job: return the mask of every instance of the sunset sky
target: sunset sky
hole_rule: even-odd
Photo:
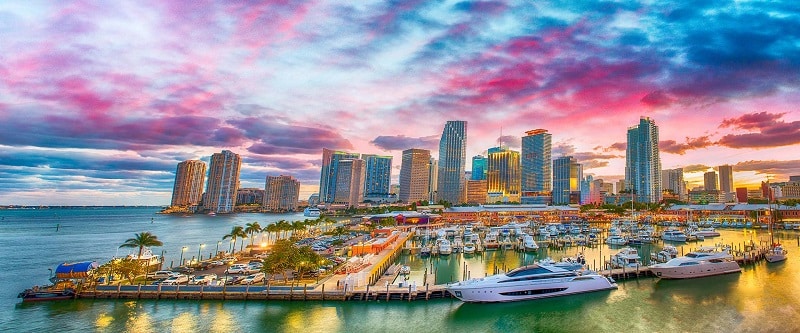
[[[243,155],[242,187],[263,187],[266,175],[292,174],[302,182],[301,199],[318,190],[322,147],[395,156],[393,178],[398,176],[402,149],[423,147],[438,156],[438,141],[446,120],[468,120],[468,157],[496,146],[499,137],[515,149],[525,131],[543,127],[553,135],[554,158],[568,153],[584,163],[585,173],[611,181],[624,176],[626,130],[646,115],[660,127],[662,168],[684,167],[690,186],[702,183],[702,172],[721,164],[733,164],[735,186],[754,186],[769,176],[776,182],[800,173],[800,4],[796,1],[646,1],[642,2],[538,1],[250,1],[1,1],[0,11],[0,204],[129,205],[169,205],[176,164],[187,159],[209,160],[211,154],[226,148]]]

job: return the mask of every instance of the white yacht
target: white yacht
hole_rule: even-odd
[[[640,266],[640,257],[637,250],[631,247],[625,247],[617,253],[612,256],[611,260],[614,267],[619,268],[625,267],[626,268],[636,268]]]
[[[765,259],[770,263],[782,261],[787,259],[788,252],[785,250],[781,244],[775,244],[772,248],[771,247],[765,255]]]
[[[307,217],[320,217],[321,213],[320,209],[319,208],[311,207],[306,207],[304,210],[304,216]]]
[[[438,238],[436,242],[438,249],[438,254],[443,255],[449,255],[452,253],[452,249],[450,241],[445,238]]]
[[[463,246],[463,253],[468,255],[470,254],[474,254],[476,250],[476,245],[471,241],[467,241]]]
[[[612,235],[608,237],[607,237],[605,241],[606,244],[613,245],[625,245],[629,242],[628,241],[625,237],[618,235]]]
[[[484,247],[488,250],[494,250],[499,249],[500,245],[498,241],[498,233],[495,231],[491,231],[485,238],[484,243]]]
[[[716,231],[714,227],[705,227],[698,229],[695,233],[699,238],[699,236],[708,237],[715,237],[720,236],[720,232]]]
[[[666,245],[662,250],[657,253],[651,253],[651,260],[656,262],[663,263],[668,261],[677,257],[678,252],[677,248],[671,245]]]
[[[506,273],[449,284],[445,288],[456,297],[465,302],[505,302],[538,299],[605,290],[616,289],[617,285],[613,280],[594,273],[581,273],[567,270],[553,266],[546,266],[534,264],[517,268]]]
[[[539,248],[538,244],[537,244],[532,236],[527,234],[523,236],[523,247],[525,252],[537,251]]]
[[[726,250],[718,251],[713,247],[702,247],[696,251],[691,252],[682,257],[677,257],[666,262],[650,266],[650,270],[658,277],[669,279],[675,279],[694,278],[724,274],[741,272],[741,269],[730,253]]]
[[[679,242],[686,242],[687,238],[686,234],[682,231],[673,229],[668,229],[670,230],[665,230],[662,234],[662,240],[666,241]]]

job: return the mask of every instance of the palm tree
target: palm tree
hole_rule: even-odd
[[[262,228],[258,222],[254,222],[252,223],[248,223],[246,224],[246,228],[244,230],[245,233],[249,234],[250,240],[250,244],[252,247],[254,239],[253,234],[259,232],[261,232]]]
[[[144,247],[154,247],[163,246],[162,242],[158,240],[157,236],[149,232],[143,232],[134,235],[134,238],[127,239],[119,248],[127,247],[134,248],[138,247],[138,255],[137,259],[141,259],[142,254]]]
[[[290,227],[293,232],[293,237],[295,236],[300,239],[300,235],[304,234],[304,232],[299,232],[301,231],[305,231],[306,229],[306,225],[301,221],[296,221],[292,222],[291,227]],[[295,231],[297,231],[296,235]]]
[[[272,234],[273,233],[275,233],[275,241],[277,241],[278,237],[278,233],[280,230],[278,225],[276,224],[270,224],[262,229],[268,233],[268,240]]]
[[[291,224],[288,222],[284,220],[281,220],[276,223],[277,227],[281,234],[281,239],[285,238],[285,232],[291,229]]]
[[[243,240],[247,235],[242,226],[234,226],[229,234],[224,235],[222,239],[224,240],[230,238],[234,241],[234,245],[237,239],[242,239],[242,244]],[[242,249],[240,245],[240,253]],[[235,252],[235,247],[234,250]]]

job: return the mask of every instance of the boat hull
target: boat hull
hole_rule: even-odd
[[[74,291],[68,290],[60,291],[35,291],[27,290],[19,294],[17,298],[22,298],[23,303],[24,302],[55,301],[60,300],[65,300],[74,299],[75,295]]]
[[[766,261],[771,263],[783,261],[787,259],[787,255],[785,254],[766,254],[765,257]]]
[[[617,289],[616,283],[612,283],[604,277],[597,275],[592,276],[585,276],[568,279],[554,279],[559,281],[548,282],[544,283],[540,282],[533,282],[511,283],[508,285],[499,287],[471,286],[449,286],[445,289],[457,298],[464,302],[479,303],[509,302],[540,299],[608,290]]]
[[[696,278],[741,272],[741,269],[737,263],[732,261],[713,264],[709,264],[685,266],[671,267],[662,267],[658,265],[650,266],[650,270],[658,277],[666,279],[681,279]]]

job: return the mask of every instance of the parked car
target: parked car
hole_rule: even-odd
[[[235,264],[231,266],[225,271],[228,274],[245,274],[250,273],[250,269],[248,265],[242,264]]]
[[[178,267],[172,268],[171,271],[183,274],[190,274],[194,272],[194,269],[189,267],[186,267],[180,266]]]
[[[166,279],[161,282],[162,285],[176,285],[185,284],[189,282],[189,278],[187,275],[179,274],[180,275],[175,275]]]
[[[178,273],[171,271],[163,270],[159,270],[161,271],[150,272],[146,274],[146,278],[151,279],[165,279],[178,274]]]
[[[259,272],[247,276],[239,283],[244,284],[251,284],[258,283],[263,281],[265,277],[264,273]]]
[[[213,274],[207,274],[197,275],[192,278],[189,282],[190,284],[197,285],[206,285],[210,284],[210,282],[217,278],[217,275],[212,273]]]
[[[242,281],[245,277],[245,276],[238,275],[240,276],[230,275],[232,276],[226,276],[220,279],[219,280],[220,283],[226,285],[232,285],[237,284]]]
[[[249,268],[251,272],[257,272],[261,270],[263,266],[263,264],[259,262],[260,263],[252,263],[248,264],[248,268]]]

